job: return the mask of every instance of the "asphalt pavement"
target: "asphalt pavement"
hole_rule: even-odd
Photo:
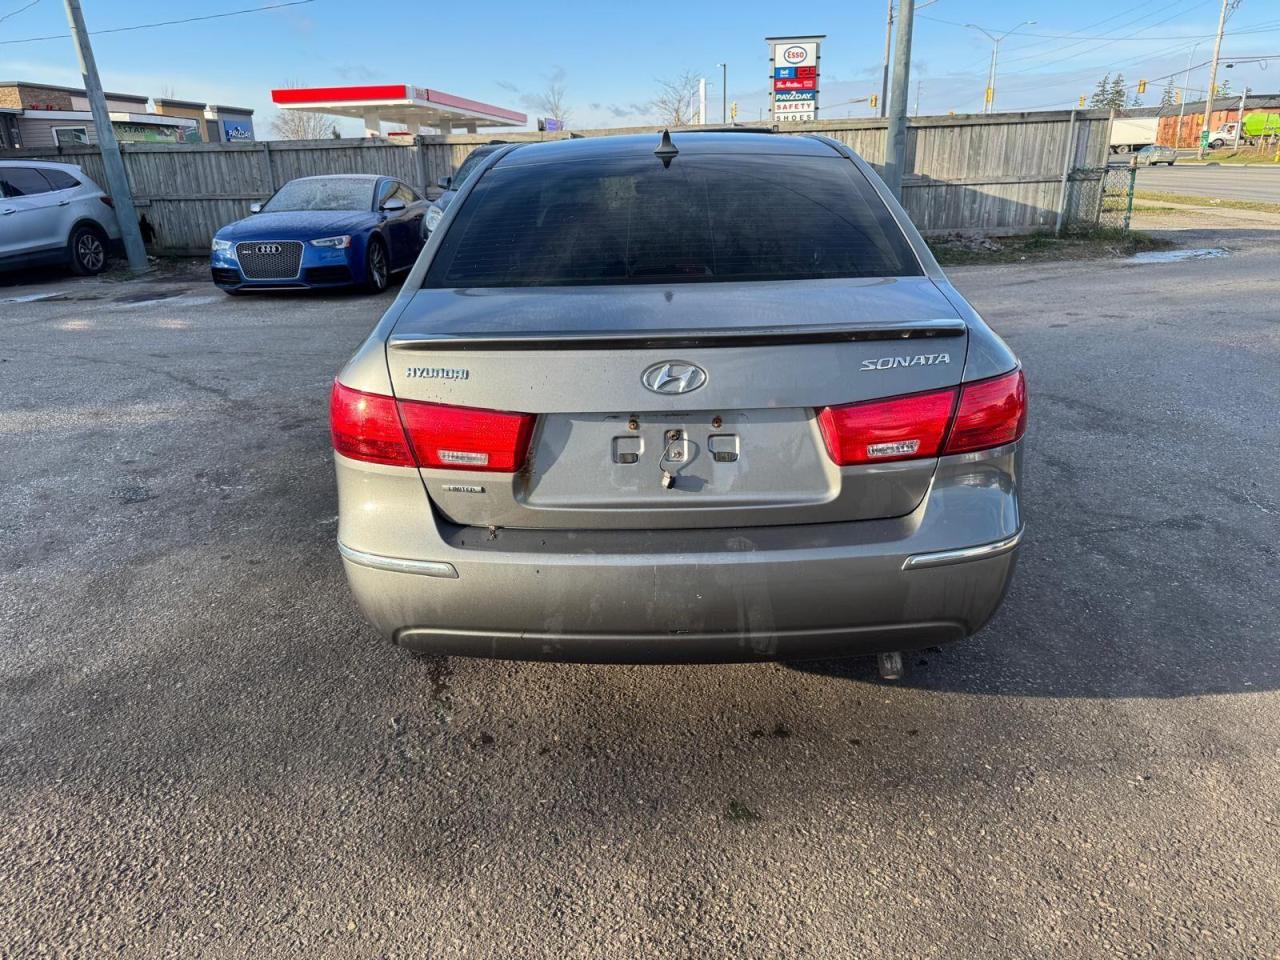
[[[1230,257],[1169,265],[1103,261],[953,269],[953,277],[1026,362],[1031,400],[1025,496],[1027,535],[1014,585],[996,621],[971,641],[911,657],[904,682],[880,683],[870,661],[734,666],[618,667],[417,659],[375,637],[350,602],[334,545],[335,503],[324,408],[330,379],[391,299],[351,295],[224,298],[195,275],[129,283],[59,279],[0,288],[0,941],[4,956],[529,958],[1028,957],[1262,958],[1280,952],[1280,498],[1276,487],[1280,285],[1273,232],[1228,238]]]
[[[1137,190],[1154,190],[1199,196],[1251,200],[1280,204],[1280,164],[1271,166],[1239,165],[1198,165],[1176,162],[1174,166],[1138,167],[1136,186]]]

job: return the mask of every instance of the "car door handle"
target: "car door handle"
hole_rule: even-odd
[[[70,205],[71,201],[67,199],[64,199],[57,202],[57,206],[65,206]]]
[[[0,210],[0,215],[8,216],[17,212],[17,208],[5,208],[2,210]]]

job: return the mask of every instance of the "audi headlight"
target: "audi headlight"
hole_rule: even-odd
[[[315,239],[310,241],[311,245],[318,247],[322,247],[342,249],[349,247],[352,239],[350,235],[343,235],[325,238]]]
[[[427,232],[434,231],[442,219],[444,211],[436,205],[431,205],[425,214],[424,225]]]
[[[211,244],[211,252],[216,253],[231,253],[234,244],[231,241],[214,238]]]

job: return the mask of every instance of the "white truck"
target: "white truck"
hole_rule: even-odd
[[[1116,117],[1111,126],[1110,149],[1113,154],[1127,154],[1157,142],[1159,117],[1144,117],[1124,118]]]

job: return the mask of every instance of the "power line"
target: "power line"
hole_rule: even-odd
[[[0,22],[3,22],[24,11],[36,6],[42,0],[29,0],[31,1],[7,14],[0,16]]]
[[[252,8],[248,8],[216,14],[212,14],[112,28],[90,31],[90,35],[100,35],[134,31],[159,27],[206,21],[309,4],[316,0],[287,0],[287,2],[280,2]],[[8,45],[69,38],[71,34],[59,34],[0,41],[0,45]],[[32,5],[40,0],[33,0]]]

